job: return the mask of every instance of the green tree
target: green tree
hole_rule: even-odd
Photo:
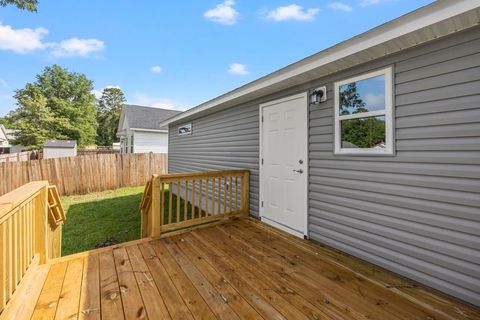
[[[125,101],[124,95],[121,89],[110,87],[103,90],[101,98],[98,100],[97,113],[97,119],[98,125],[96,143],[102,146],[111,146],[113,142],[117,141],[116,135],[122,106]]]
[[[18,8],[22,10],[26,10],[31,11],[36,13],[37,9],[38,0],[0,0],[0,6],[4,7],[8,5],[14,5]]]
[[[342,141],[348,142],[359,148],[371,148],[385,142],[385,121],[384,117],[367,117],[365,118],[361,118],[345,120],[341,120]],[[366,103],[361,98],[355,82],[353,82],[341,87],[340,96],[340,115],[346,115],[367,112]]]
[[[340,115],[345,115],[358,113],[365,112],[369,111],[364,107],[366,106],[365,102],[361,98],[358,92],[357,87],[355,82],[353,82],[341,87],[340,96]],[[351,113],[349,110],[353,110]]]
[[[342,140],[349,142],[360,148],[371,148],[385,142],[385,121],[383,117],[368,117],[366,118],[344,120],[341,122],[342,134]]]
[[[85,75],[71,72],[57,65],[45,68],[43,72],[37,76],[35,83],[27,83],[25,88],[16,91],[15,96],[18,108],[8,115],[8,119],[19,132],[16,137],[15,143],[23,145],[31,149],[40,148],[47,139],[61,139],[76,140],[80,146],[86,146],[95,142],[97,123],[96,117],[95,98],[91,92],[93,88],[92,81],[87,79]]]

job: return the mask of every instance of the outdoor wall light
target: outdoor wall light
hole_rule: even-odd
[[[327,93],[326,86],[322,86],[315,89],[314,89],[310,95],[310,104],[320,104],[321,102],[325,102],[327,99]]]

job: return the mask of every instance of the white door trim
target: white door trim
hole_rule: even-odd
[[[283,98],[267,102],[259,105],[259,172],[259,214],[261,220],[282,230],[290,233],[302,238],[308,238],[308,195],[309,167],[308,158],[309,148],[308,143],[309,139],[308,132],[308,122],[309,118],[308,111],[308,91],[303,93],[297,94]],[[307,145],[305,159],[305,175],[306,177],[304,187],[304,202],[305,206],[304,219],[304,228],[303,233],[297,233],[283,225],[266,218],[264,215],[262,204],[263,198],[263,182],[264,180],[262,167],[263,149],[263,123],[262,119],[263,113],[263,108],[280,103],[292,100],[298,99],[303,98],[305,110],[304,124],[306,127],[307,136],[305,138]]]

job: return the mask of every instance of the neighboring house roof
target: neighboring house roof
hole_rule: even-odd
[[[74,140],[46,140],[44,144],[44,148],[75,148],[76,146],[76,141]]]
[[[253,100],[294,86],[303,84],[315,79],[371,61],[471,27],[478,25],[480,18],[480,0],[460,0],[458,1],[438,1],[395,19],[297,62],[204,103],[162,122],[160,126],[187,120],[198,113],[206,114]],[[322,37],[321,30],[316,36]]]
[[[179,111],[149,107],[134,105],[124,104],[122,110],[118,130],[121,131],[124,121],[127,121],[128,128],[133,129],[138,129],[148,131],[168,130],[168,127],[161,128],[160,125],[161,122],[182,112]]]
[[[20,131],[19,130],[13,129],[5,129],[6,136],[9,141],[10,139],[10,141],[15,139],[15,134]]]
[[[8,141],[7,133],[5,128],[4,126],[0,124],[0,141]]]

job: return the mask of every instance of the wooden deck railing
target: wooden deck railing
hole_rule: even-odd
[[[63,208],[60,202],[56,187],[48,185],[47,181],[31,182],[0,197],[0,314],[20,284],[26,273],[36,265],[45,263],[49,259],[59,257],[61,253],[61,229],[65,216]]]
[[[146,185],[144,195],[140,207],[142,223],[141,222],[141,237],[156,236],[190,228],[195,226],[228,219],[233,217],[248,216],[249,212],[249,170],[231,170],[229,171],[218,171],[162,175],[154,175]]]

